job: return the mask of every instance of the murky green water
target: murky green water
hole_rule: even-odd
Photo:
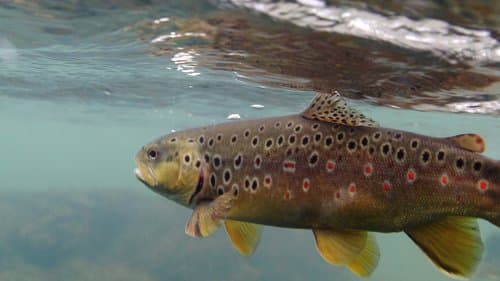
[[[332,33],[321,33],[282,21],[269,25],[274,20],[238,6],[196,2],[149,3],[139,2],[62,2],[0,1],[0,179],[0,280],[360,280],[345,269],[329,266],[317,255],[311,231],[265,227],[260,246],[251,258],[239,257],[222,230],[212,237],[199,240],[184,235],[184,225],[191,212],[153,193],[136,180],[133,174],[135,152],[146,142],[170,131],[226,121],[228,115],[237,113],[244,119],[295,113],[307,105],[316,90],[335,88],[346,94],[358,108],[385,126],[437,136],[447,136],[467,132],[480,133],[487,142],[487,156],[500,160],[500,121],[498,117],[500,98],[498,60],[488,63],[465,60],[454,65],[442,57],[385,42]],[[371,280],[450,280],[436,270],[409,238],[402,234],[378,234],[382,259]],[[482,221],[481,226],[487,252],[473,280],[499,280],[500,230]],[[498,38],[487,14],[484,21],[449,19],[450,24],[492,31],[491,40]],[[341,38],[341,52],[322,61],[334,46],[316,44]],[[199,32],[208,36],[181,36],[153,43],[154,38],[172,33]],[[370,56],[361,67],[351,61]],[[457,110],[457,104],[463,106],[465,113],[449,113]],[[259,43],[263,37],[268,41],[267,49]],[[427,109],[433,112],[418,112],[408,108]],[[329,79],[332,72],[343,74]],[[264,105],[261,109],[253,108],[253,104]]]

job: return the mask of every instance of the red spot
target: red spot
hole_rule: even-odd
[[[351,183],[349,187],[349,192],[351,193],[355,193],[356,191],[356,187],[354,183]]]
[[[271,179],[268,177],[265,178],[265,183],[268,184],[272,183],[271,182]]]
[[[307,192],[308,191],[310,187],[310,183],[309,178],[308,180],[307,178],[303,180],[303,190]]]
[[[478,188],[482,191],[484,191],[488,189],[488,182],[484,180],[480,180],[478,183]]]
[[[338,199],[340,199],[340,192],[337,191],[335,194],[335,198]]]
[[[384,181],[383,186],[384,191],[386,191],[386,192],[390,190],[391,189],[391,185],[388,181]]]
[[[286,190],[284,194],[284,199],[286,200],[290,200],[291,199],[291,195],[290,191]]]
[[[364,168],[364,175],[368,177],[369,176],[373,173],[373,167],[371,163],[369,163],[365,165]]]
[[[478,144],[482,144],[483,142],[482,138],[478,136],[476,136],[476,143]]]
[[[328,171],[333,171],[335,168],[335,162],[332,161],[332,160],[329,160],[328,162],[327,160],[326,167]]]
[[[407,179],[410,183],[415,181],[416,177],[416,174],[414,170],[413,169],[409,169],[407,173]]]
[[[285,168],[295,168],[295,162],[291,161],[285,161],[283,165]]]
[[[444,186],[448,184],[449,180],[447,175],[442,175],[440,179],[441,186],[442,185]]]

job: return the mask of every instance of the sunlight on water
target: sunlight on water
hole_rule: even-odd
[[[191,211],[153,193],[136,179],[133,173],[135,153],[142,145],[166,133],[209,124],[296,113],[303,110],[315,93],[307,87],[273,87],[293,81],[297,86],[315,80],[297,70],[295,78],[286,73],[273,73],[275,60],[253,62],[266,56],[235,47],[226,53],[218,49],[192,47],[206,44],[215,33],[213,29],[181,31],[171,26],[179,18],[193,16],[196,29],[206,23],[192,13],[199,4],[202,11],[220,8],[206,3],[175,2],[169,6],[144,6],[103,1],[90,8],[45,1],[0,1],[0,117],[1,147],[0,176],[2,180],[0,193],[0,280],[123,280],[127,281],[182,280],[360,280],[345,269],[329,266],[317,255],[311,231],[265,227],[261,243],[254,256],[245,258],[239,256],[222,230],[207,239],[191,239],[184,234],[184,227]],[[390,102],[370,97],[350,99],[354,106],[384,126],[436,136],[449,136],[468,132],[481,134],[487,142],[486,156],[500,160],[500,124],[498,116],[498,84],[492,83],[490,93],[477,100],[474,91],[458,90],[450,101],[415,108],[434,111],[449,105],[447,110],[482,114],[421,112],[398,108],[400,96],[391,96]],[[409,238],[400,234],[377,234],[381,252],[381,261],[371,280],[450,280],[436,270]],[[485,255],[473,280],[500,280],[498,268],[500,231],[491,224],[481,221],[482,236],[485,242]],[[250,22],[241,21],[219,34],[223,37],[231,34],[239,38],[238,28]],[[263,29],[257,35],[270,42],[282,36]],[[269,47],[287,50],[287,45],[269,43]],[[299,1],[305,3],[321,5],[322,1]],[[301,57],[300,64],[307,68],[307,59]],[[328,69],[316,68],[319,76]],[[388,61],[389,57],[381,54],[380,61]],[[293,42],[299,45],[318,41],[313,41]],[[342,43],[357,45],[360,40]],[[276,56],[276,50],[271,48],[269,55]],[[411,60],[400,64],[413,66]],[[411,53],[416,57],[429,55]],[[368,67],[364,72],[378,70]]]

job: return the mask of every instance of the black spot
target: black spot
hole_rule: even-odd
[[[317,133],[314,135],[314,139],[316,142],[320,142],[321,141],[321,137],[322,137],[321,133]]]
[[[194,140],[190,138],[188,139],[187,140],[188,143],[193,143],[194,141]]]
[[[262,132],[264,131],[265,127],[263,124],[261,127],[260,125],[259,131]]]
[[[370,146],[368,151],[370,156],[373,156],[375,152],[375,147],[374,146]]]
[[[302,127],[301,125],[297,125],[295,128],[295,132],[298,133],[301,131]]]
[[[375,141],[376,141],[380,140],[381,136],[381,133],[379,132],[375,132],[377,133],[374,133],[373,137]]]
[[[232,143],[236,143],[237,139],[237,137],[235,134],[233,137],[232,135],[231,142]]]
[[[195,167],[198,168],[201,166],[201,161],[199,160],[198,159],[195,163]]]
[[[223,175],[224,179],[225,182],[229,182],[231,179],[231,174],[230,170],[225,170]]]
[[[400,133],[396,133],[394,136],[395,139],[400,140],[402,138],[402,134]]]
[[[234,185],[233,188],[233,196],[238,196],[238,186]]]
[[[244,137],[247,137],[247,139],[250,135],[250,129],[249,131],[248,129],[244,131]]]
[[[318,154],[316,153],[312,153],[309,159],[310,166],[311,165],[313,166],[317,164],[318,160]]]
[[[475,163],[474,161],[473,168],[474,170],[479,172],[480,171],[482,167],[482,163],[478,161],[476,161]]]
[[[186,154],[184,157],[184,162],[186,163],[190,163],[190,161],[191,159],[189,154]]]
[[[287,128],[291,128],[293,126],[293,122],[289,122],[287,125]]]
[[[219,168],[221,165],[221,160],[219,156],[214,156],[213,159],[213,164],[215,168]]]
[[[390,144],[385,143],[387,144],[382,145],[382,152],[384,155],[388,155],[390,151],[391,147]]]
[[[459,169],[463,169],[464,168],[465,162],[463,158],[458,158],[455,163],[457,168]]]
[[[202,136],[199,136],[198,141],[200,144],[204,144],[205,140],[205,138],[202,134]]]
[[[353,140],[351,140],[349,141],[347,146],[350,151],[351,149],[351,151],[356,149],[356,142]]]
[[[360,142],[363,147],[366,147],[367,146],[369,142],[368,137],[364,136],[366,137],[362,137],[361,142]]]
[[[254,147],[258,145],[258,141],[259,141],[258,137],[254,137],[252,140],[252,144]]]
[[[302,145],[304,146],[308,145],[309,141],[309,137],[307,136],[303,136],[302,141]]]
[[[325,138],[325,145],[329,147],[330,146],[333,144],[333,138],[330,136],[329,136]]]
[[[247,178],[245,178],[244,183],[245,188],[248,189],[250,186],[250,180]]]
[[[210,177],[210,183],[212,187],[215,187],[216,183],[216,175],[212,173]]]
[[[275,125],[276,128],[278,128],[282,125],[281,124],[280,122],[276,122]]]
[[[254,190],[256,190],[258,186],[258,182],[257,179],[254,178],[252,181],[252,185],[251,186],[252,190],[256,191]]]
[[[175,138],[171,138],[170,141],[171,143],[176,142],[177,139],[174,137]]]
[[[294,151],[290,148],[289,147],[286,151],[286,155],[289,156],[291,156],[293,152]]]
[[[417,149],[419,144],[419,141],[417,140],[412,140],[410,146],[411,144],[411,148],[413,149]]]
[[[443,161],[445,156],[445,152],[443,151],[438,151],[437,156],[437,160],[439,161]]]
[[[421,155],[422,162],[424,163],[428,163],[430,159],[430,152],[428,151],[423,151]]]
[[[234,165],[237,167],[241,167],[240,166],[242,162],[242,158],[241,154],[239,154],[235,157],[234,161]]]
[[[268,139],[266,142],[266,148],[271,148],[273,144],[273,140],[272,139]]]
[[[209,154],[205,154],[204,157],[206,163],[210,163],[210,155]]]
[[[290,144],[294,144],[296,140],[295,135],[290,135],[289,138],[289,142]]]
[[[222,134],[218,134],[216,137],[216,138],[218,142],[222,141]]]
[[[257,155],[254,160],[255,165],[256,167],[260,167],[262,160],[260,156],[258,155]]]
[[[315,123],[317,124],[313,124],[312,128],[313,130],[317,130],[319,128],[319,124]]]
[[[208,142],[208,144],[211,148],[214,144],[214,139],[212,138],[210,138]]]
[[[403,148],[399,148],[396,154],[396,156],[397,160],[402,161],[404,160],[405,156],[405,150]]]
[[[341,132],[337,134],[337,141],[342,142],[345,136],[346,135],[342,132]]]
[[[283,136],[279,136],[277,140],[278,145],[282,146],[280,145],[282,145],[284,141],[284,137]]]

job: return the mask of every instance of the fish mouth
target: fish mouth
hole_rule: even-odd
[[[144,169],[140,169],[142,168],[140,167],[134,169],[134,173],[138,180],[140,181],[147,186],[152,188],[157,186],[158,185],[158,181],[157,180],[154,176],[151,168],[148,167],[147,169],[148,173],[146,174],[143,173]]]

